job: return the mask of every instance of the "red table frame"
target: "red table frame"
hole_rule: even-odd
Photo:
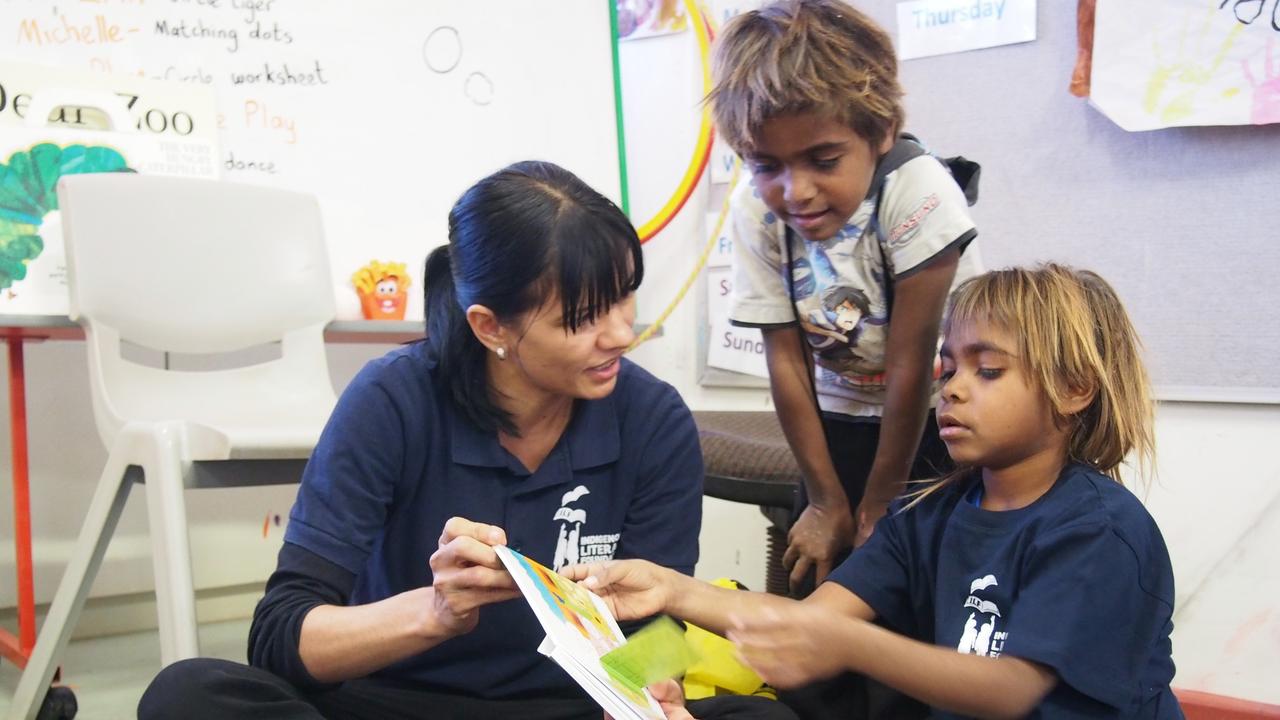
[[[63,316],[0,316],[0,338],[7,343],[8,363],[9,408],[11,431],[12,473],[17,589],[17,636],[0,627],[0,656],[25,669],[36,641],[36,633],[26,407],[25,396],[24,349],[25,343],[49,340],[84,340],[84,332],[78,324]],[[339,343],[375,343],[392,344],[412,341],[422,337],[422,323],[406,321],[337,321],[326,327],[325,341]]]

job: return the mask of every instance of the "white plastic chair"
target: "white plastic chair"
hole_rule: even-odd
[[[295,483],[335,403],[323,343],[323,330],[336,313],[318,205],[311,195],[250,185],[136,174],[96,174],[64,177],[58,187],[71,285],[71,314],[85,327],[95,421],[110,453],[81,532],[11,706],[11,718],[34,718],[78,617],[134,482],[145,484],[163,665],[199,654],[184,488]],[[191,354],[225,353],[279,341],[281,357],[251,366],[209,371],[175,371],[136,364],[121,357],[121,340],[164,352]]]

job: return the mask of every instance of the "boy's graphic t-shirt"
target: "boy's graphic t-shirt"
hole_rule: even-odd
[[[978,478],[972,477],[941,490],[910,509],[899,512],[901,503],[879,522],[869,542],[857,551],[829,577],[868,603],[893,630],[965,654],[993,657],[1008,655],[1046,665],[1061,679],[1030,718],[1098,717],[1182,718],[1169,684],[1174,674],[1170,639],[1174,594],[1172,569],[1165,544],[1154,521],[1134,495],[1118,483],[1083,465],[1069,465],[1051,490],[1026,508],[1001,512],[984,511],[963,498]]]
[[[879,219],[884,248],[871,222],[877,204],[874,196],[865,199],[836,236],[824,242],[807,242],[795,233],[787,233],[784,222],[769,210],[751,183],[740,183],[731,201],[734,280],[729,319],[735,324],[755,327],[793,324],[798,318],[815,355],[818,395],[823,411],[858,417],[880,417],[885,397],[884,371],[889,311],[887,284],[922,268],[943,251],[958,245],[962,252],[954,283],[958,283],[981,272],[977,248],[968,245],[977,234],[963,194],[943,164],[928,155],[912,159],[886,177]],[[790,304],[788,283],[794,283],[795,310]],[[790,266],[782,245],[790,235]]]

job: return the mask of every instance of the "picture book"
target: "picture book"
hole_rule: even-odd
[[[556,662],[616,720],[664,720],[665,714],[647,690],[635,687],[607,671],[600,660],[604,655],[626,644],[626,639],[606,605],[599,597],[550,569],[506,547],[494,548],[548,635],[538,650]]]

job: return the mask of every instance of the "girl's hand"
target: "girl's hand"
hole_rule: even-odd
[[[788,536],[788,546],[783,557],[783,565],[790,570],[790,584],[793,589],[800,588],[811,567],[815,571],[814,586],[820,585],[833,568],[841,554],[852,546],[855,540],[853,518],[846,503],[835,509],[826,509],[810,502],[791,529]]]
[[[847,669],[840,653],[836,650],[844,640],[838,636],[841,630],[858,621],[832,615],[830,609],[810,603],[792,603],[784,608],[769,607],[752,614],[732,617],[727,636],[735,645],[739,659],[769,684],[779,688],[792,688],[833,676]]]
[[[505,532],[500,528],[455,517],[447,521],[439,541],[438,550],[429,558],[433,577],[433,613],[437,622],[450,636],[468,633],[477,625],[480,606],[519,597],[520,593],[513,579],[506,570],[492,546],[506,544]]]
[[[562,575],[576,581],[602,598],[616,619],[622,621],[644,618],[663,612],[669,607],[672,590],[673,578],[679,576],[671,571],[646,560],[617,560],[594,564],[569,566],[560,571]]]

